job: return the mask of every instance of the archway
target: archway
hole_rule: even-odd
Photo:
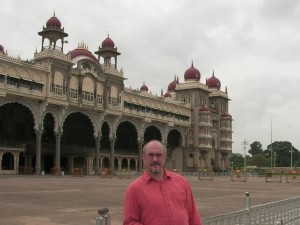
[[[157,140],[162,141],[161,133],[160,132],[158,128],[153,125],[152,125],[148,127],[147,127],[144,134],[144,144],[151,140]]]
[[[120,123],[118,127],[117,126],[116,137],[117,137],[115,147],[115,151],[116,153],[120,152],[122,154],[138,154],[138,153],[137,132],[133,124],[127,121]]]
[[[14,170],[14,155],[12,153],[8,152],[4,153],[2,157],[2,162],[1,164],[2,168],[0,169],[5,170]]]

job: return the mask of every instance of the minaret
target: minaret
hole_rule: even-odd
[[[97,51],[94,53],[98,55],[98,60],[100,63],[100,57],[103,57],[104,59],[104,66],[110,67],[111,65],[111,58],[113,57],[115,61],[115,69],[117,69],[117,56],[121,54],[117,50],[117,48],[112,40],[111,38],[110,40],[109,34],[106,39],[102,42],[101,47],[99,45],[98,51]]]
[[[37,33],[41,36],[42,36],[42,51],[46,48],[60,50],[63,52],[63,44],[68,42],[63,39],[68,36],[68,34],[64,32],[64,28],[61,28],[61,23],[59,19],[55,16],[55,12],[54,15],[47,21],[46,26],[45,28],[43,25],[43,30]],[[44,43],[45,39],[48,39],[49,41],[49,46],[46,46],[45,48]],[[57,47],[57,41],[60,40],[61,40],[61,47]]]

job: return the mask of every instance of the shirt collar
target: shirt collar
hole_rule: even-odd
[[[145,170],[142,176],[142,180],[147,184],[150,180],[153,180],[149,175],[147,171],[148,170]],[[164,171],[164,176],[163,180],[170,179],[172,178],[172,176],[171,172],[165,169],[163,169]]]

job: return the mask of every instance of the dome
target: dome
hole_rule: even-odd
[[[164,95],[165,98],[171,98],[171,94],[167,91]]]
[[[145,84],[145,82],[140,89],[140,91],[144,91],[148,92],[148,88]]]
[[[225,112],[222,112],[220,116],[222,118],[231,118],[233,117],[229,114]]]
[[[174,82],[173,80],[168,86],[168,90],[167,88],[168,92],[173,92],[175,90],[176,86],[179,82],[178,81],[178,76],[176,81],[176,75],[174,78]]]
[[[84,47],[84,43],[80,43],[76,49],[72,50],[69,54],[71,55],[71,59],[73,59],[80,56],[84,56],[89,58],[97,62],[98,64],[98,61],[96,57],[89,51],[87,49],[85,45]]]
[[[102,43],[102,48],[106,47],[107,48],[114,48],[115,44],[114,43],[109,37],[109,34],[108,36]]]
[[[192,64],[190,68],[185,71],[184,75],[184,79],[187,80],[194,80],[199,81],[201,76],[201,75],[198,69],[196,69],[193,65],[193,61]]]
[[[46,24],[47,27],[54,27],[61,28],[61,23],[59,19],[55,16],[55,13],[54,16],[49,19]]]
[[[219,90],[221,86],[221,83],[219,79],[214,76],[214,71],[212,76],[212,78],[211,76],[208,80],[207,78],[206,85],[208,85],[208,88],[215,88]]]
[[[210,109],[206,106],[204,106],[200,108],[199,111],[202,112],[210,112]]]

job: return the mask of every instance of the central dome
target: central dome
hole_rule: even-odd
[[[71,59],[73,59],[77,57],[82,56],[87,57],[93,60],[98,63],[98,61],[96,57],[89,51],[83,42],[81,43],[79,43],[77,48],[71,51],[70,52],[69,54],[71,55]]]

